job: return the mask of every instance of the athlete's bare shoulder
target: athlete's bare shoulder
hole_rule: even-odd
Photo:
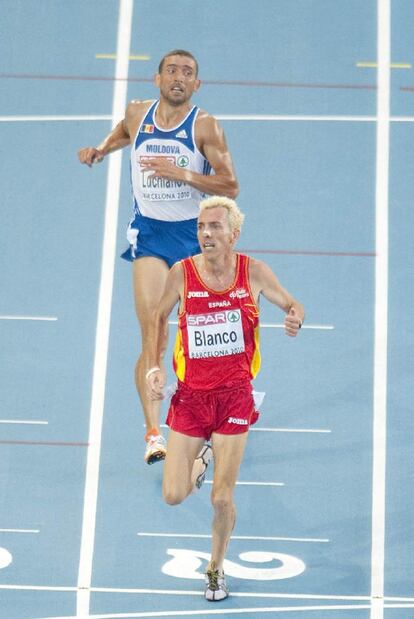
[[[142,110],[147,110],[154,101],[153,99],[151,100],[144,100],[134,99],[130,101],[128,105],[127,110],[135,111]]]
[[[205,125],[210,126],[213,124],[217,124],[217,119],[206,111],[206,110],[200,108],[197,115],[196,121],[196,125]]]
[[[271,268],[264,262],[253,257],[249,256],[249,270],[250,280],[254,279],[255,281],[260,280],[268,274]]]
[[[137,130],[139,125],[143,119],[146,113],[154,100],[139,100],[135,99],[130,101],[127,107],[125,117],[125,122],[128,132],[131,136],[135,134]]]
[[[183,267],[181,259],[173,264],[170,270],[171,277],[175,277],[180,278],[183,276]]]
[[[197,116],[195,124],[195,135],[197,146],[204,155],[204,146],[212,145],[217,148],[224,147],[225,143],[224,133],[217,119],[206,111],[201,109],[200,109]]]
[[[264,262],[249,256],[249,280],[253,295],[256,300],[260,293],[267,284],[271,280],[275,277],[269,266]]]
[[[175,304],[178,300],[183,298],[184,290],[184,270],[181,261],[174,263],[174,264],[169,271],[163,295],[159,305],[159,311],[169,314]]]

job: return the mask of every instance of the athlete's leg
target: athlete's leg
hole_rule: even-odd
[[[212,530],[212,543],[211,564],[215,564],[215,569],[222,570],[223,562],[232,531],[234,527],[236,518],[236,509],[233,499],[233,494],[247,439],[248,432],[239,434],[228,435],[213,433],[212,438],[212,445],[215,464],[214,469],[214,478],[211,498],[214,510],[214,516]]]
[[[167,451],[164,468],[163,487],[163,493],[165,501],[172,506],[180,503],[193,491],[197,476],[202,472],[203,464],[200,459],[196,459],[204,443],[204,438],[188,436],[170,429],[168,438]]]
[[[135,260],[133,264],[133,275],[135,306],[137,315],[141,330],[141,341],[142,349],[135,368],[135,382],[142,406],[144,414],[147,432],[153,429],[159,430],[159,414],[161,402],[152,400],[148,397],[145,376],[148,366],[147,358],[151,324],[163,292],[169,269],[168,265],[161,259],[147,256]]]

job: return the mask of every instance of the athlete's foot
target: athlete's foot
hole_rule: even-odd
[[[150,465],[156,462],[164,460],[166,455],[166,441],[162,435],[158,434],[150,434],[147,438],[147,443],[144,458],[145,462]]]
[[[209,565],[205,574],[205,585],[206,583],[205,596],[206,600],[211,601],[220,601],[228,597],[229,593],[226,583],[224,572],[216,568],[216,566],[213,560]]]

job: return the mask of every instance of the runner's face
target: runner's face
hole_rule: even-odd
[[[203,254],[207,256],[209,255],[216,256],[231,250],[233,245],[239,234],[238,231],[232,231],[230,225],[228,217],[228,211],[224,208],[220,206],[202,210],[198,219],[198,240]]]
[[[155,80],[156,86],[160,88],[161,96],[172,105],[180,105],[190,100],[193,93],[198,89],[200,82],[197,78],[196,73],[196,65],[193,59],[185,56],[174,55],[167,57],[164,61],[161,73],[157,74]]]

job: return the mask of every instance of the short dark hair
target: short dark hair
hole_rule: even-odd
[[[193,54],[185,50],[180,49],[176,49],[171,51],[164,55],[159,64],[158,72],[161,73],[163,68],[164,63],[166,59],[167,58],[175,55],[188,57],[192,59],[195,63],[196,67],[196,77],[198,74],[198,63],[196,59]]]

